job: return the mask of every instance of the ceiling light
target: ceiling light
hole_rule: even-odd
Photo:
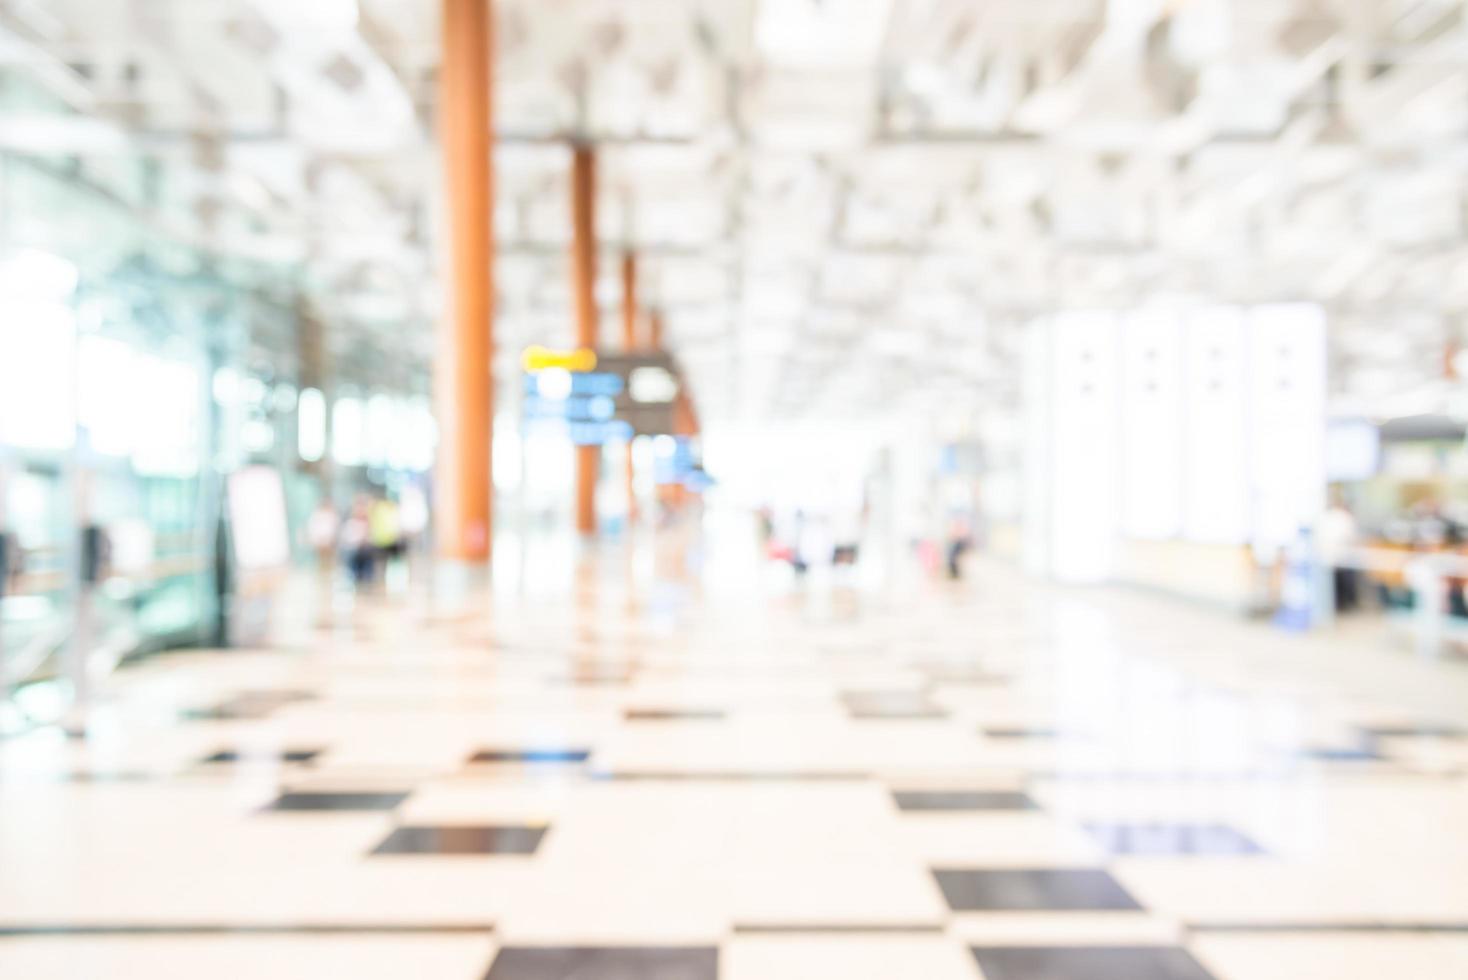
[[[755,42],[757,50],[769,62],[808,70],[867,66],[875,63],[880,52],[892,0],[760,0],[755,23]]]

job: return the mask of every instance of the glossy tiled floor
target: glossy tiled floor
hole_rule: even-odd
[[[286,629],[275,650],[170,654],[113,676],[85,744],[42,730],[0,744],[0,977],[129,977],[741,980],[1205,980],[1468,978],[1468,736],[1468,670],[1413,660],[1368,631],[1302,640],[1207,611],[1125,593],[1053,591],[992,567],[963,589],[722,591],[616,572],[615,560],[558,590],[484,600],[478,613],[429,615],[415,598],[369,603],[328,629]]]

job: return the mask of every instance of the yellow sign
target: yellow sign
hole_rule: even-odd
[[[537,345],[526,348],[522,356],[522,364],[525,371],[532,373],[550,369],[561,369],[578,373],[594,371],[597,365],[597,357],[595,352],[589,349],[556,350]]]

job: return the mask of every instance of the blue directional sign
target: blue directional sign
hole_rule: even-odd
[[[620,420],[608,421],[573,421],[568,423],[568,430],[572,442],[577,445],[602,445],[607,443],[630,442],[634,436],[634,430],[630,423]]]
[[[673,430],[673,402],[682,388],[674,361],[665,353],[604,354],[583,349],[569,352],[532,348],[526,352],[522,402],[524,423],[542,428],[563,426],[574,443],[589,445],[630,440],[634,435],[669,435]]]

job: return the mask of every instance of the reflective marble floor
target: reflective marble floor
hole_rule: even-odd
[[[993,567],[964,587],[723,593],[669,580],[639,588],[601,570],[559,592],[499,597],[451,614],[407,597],[364,604],[329,628],[286,628],[274,649],[162,655],[111,677],[85,743],[45,729],[0,742],[0,978],[445,978],[449,980],[812,980],[1285,980],[1468,976],[1468,668],[1414,660],[1369,631],[1302,638],[1161,599],[1121,592],[1052,590]]]

